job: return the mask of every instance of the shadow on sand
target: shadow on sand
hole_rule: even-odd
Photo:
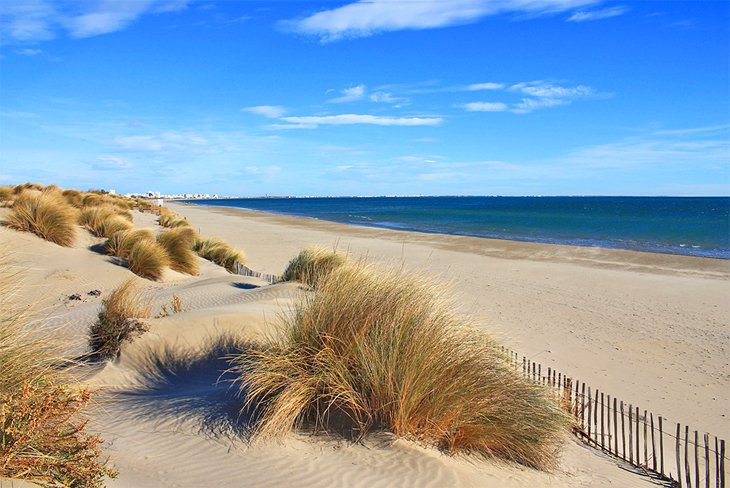
[[[241,410],[245,393],[239,392],[239,386],[233,383],[235,377],[227,371],[229,367],[227,356],[243,352],[251,346],[229,337],[222,337],[195,349],[188,349],[167,346],[159,350],[147,351],[140,363],[139,372],[143,378],[142,386],[127,390],[115,391],[113,402],[123,404],[124,410],[142,420],[171,421],[196,425],[200,433],[214,438],[227,437],[248,438],[254,421],[254,415],[251,411]]]

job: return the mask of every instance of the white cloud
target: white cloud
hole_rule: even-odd
[[[365,124],[385,126],[432,126],[440,124],[444,119],[436,117],[397,117],[379,116],[356,114],[342,114],[338,115],[318,116],[284,117],[281,120],[295,124],[304,124],[308,128],[312,125],[342,125]]]
[[[124,158],[113,156],[106,155],[102,155],[97,157],[96,161],[95,161],[90,164],[92,168],[96,170],[107,171],[113,171],[132,168],[132,164]]]
[[[397,97],[392,96],[392,94],[387,92],[382,91],[378,91],[373,93],[368,96],[369,100],[379,103],[396,103],[405,100],[405,99]]]
[[[296,32],[318,36],[324,41],[332,41],[346,38],[363,37],[382,32],[409,29],[425,29],[472,23],[486,16],[504,13],[520,13],[532,15],[539,15],[572,10],[576,8],[597,3],[601,0],[432,0],[410,1],[384,0],[362,0],[336,8],[319,12],[303,19],[284,22],[282,27]]]
[[[535,81],[518,83],[510,86],[509,90],[514,91],[521,92],[534,98],[524,98],[512,107],[512,112],[519,114],[525,114],[541,108],[553,107],[571,104],[575,100],[592,96],[596,94],[595,90],[589,86],[581,85],[570,87],[556,85],[545,81]]]
[[[94,2],[55,2],[48,0],[4,0],[0,5],[0,37],[14,41],[42,41],[57,37],[63,31],[72,37],[81,38],[110,33],[123,29],[147,12],[157,14],[182,10],[188,3],[184,0],[109,0]]]
[[[158,135],[136,136],[116,136],[113,141],[116,147],[123,150],[137,152],[159,152],[180,151],[199,150],[207,146],[208,142],[204,137],[192,132],[185,132],[167,131]]]
[[[555,107],[565,105],[572,103],[571,100],[547,98],[535,99],[524,98],[516,104],[511,109],[513,113],[522,114],[528,113],[541,108]]]
[[[342,96],[332,99],[328,100],[328,103],[346,103],[360,100],[364,98],[365,92],[365,85],[359,85],[354,87],[348,88],[341,90]]]
[[[627,12],[628,8],[621,6],[613,7],[599,10],[587,11],[578,11],[566,20],[572,22],[578,22],[598,20],[619,16]]]
[[[289,124],[270,124],[264,127],[266,129],[273,130],[277,130],[306,129],[313,129],[317,128],[317,124],[309,124],[299,123],[297,124],[291,123]]]
[[[281,167],[274,165],[269,166],[249,166],[245,167],[246,173],[254,175],[258,175],[271,176],[276,174],[281,171]]]
[[[26,49],[19,49],[15,51],[16,54],[24,56],[36,56],[42,54],[43,51],[40,49],[24,48]]]
[[[508,110],[508,105],[504,103],[500,102],[471,102],[462,106],[468,111],[477,112],[500,112]]]
[[[286,109],[281,106],[261,105],[259,106],[255,106],[249,107],[242,109],[244,111],[264,116],[268,118],[278,118],[286,113]]]
[[[505,88],[505,85],[501,83],[488,82],[484,83],[471,84],[467,88],[468,91],[497,90],[501,90]]]
[[[541,98],[577,98],[587,96],[594,94],[594,90],[590,87],[584,85],[580,85],[573,87],[564,87],[555,85],[541,81],[533,81],[531,82],[524,82],[515,84],[510,87],[510,91],[520,91],[528,95]]]

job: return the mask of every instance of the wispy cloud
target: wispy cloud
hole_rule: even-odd
[[[117,148],[125,151],[140,152],[159,152],[180,151],[199,150],[208,146],[208,140],[202,136],[194,132],[166,131],[160,134],[154,135],[116,136],[113,141]]]
[[[18,55],[25,56],[36,56],[42,54],[43,51],[40,49],[26,48],[24,49],[19,49],[14,52]]]
[[[613,7],[604,9],[588,11],[579,11],[575,13],[566,20],[570,22],[579,22],[599,20],[619,16],[629,11],[629,9],[624,6]]]
[[[31,112],[19,111],[13,111],[9,112],[0,112],[0,117],[10,118],[17,119],[34,119],[40,117],[36,114]]]
[[[328,100],[328,103],[347,103],[364,99],[365,93],[365,85],[359,85],[341,90],[341,96],[333,99]]]
[[[510,111],[517,114],[526,114],[538,109],[568,105],[580,99],[596,96],[596,89],[585,85],[567,86],[541,80],[516,83],[509,86],[496,83],[483,83],[467,86],[466,91],[490,90],[495,92],[499,91],[522,94],[527,96],[518,102],[509,104],[501,101],[477,101],[464,104],[459,106],[470,112],[497,112]]]
[[[507,111],[509,108],[507,104],[500,102],[473,102],[462,105],[467,111],[476,112],[498,112]]]
[[[494,90],[501,90],[505,88],[505,85],[501,83],[489,82],[482,83],[472,84],[466,87],[467,92],[468,91]]]
[[[259,115],[262,115],[268,118],[278,118],[282,116],[286,113],[286,109],[284,107],[276,105],[277,106],[267,105],[262,105],[258,106],[247,107],[241,110]]]
[[[82,38],[111,33],[125,28],[144,14],[159,14],[183,10],[187,5],[187,0],[108,0],[100,2],[55,2],[48,0],[4,0],[0,5],[0,37],[14,41],[42,41],[52,39],[63,33],[76,38]]]
[[[89,164],[93,169],[101,171],[115,171],[132,168],[132,164],[127,160],[117,156],[101,155],[94,161]]]
[[[281,24],[284,28],[295,32],[318,36],[322,41],[331,41],[347,38],[363,37],[382,32],[409,29],[428,29],[475,22],[486,16],[507,13],[527,14],[533,16],[568,11],[597,3],[601,0],[503,0],[499,1],[487,0],[424,0],[418,1],[363,0],[335,8],[322,11],[302,19],[287,21]]]
[[[347,125],[364,124],[384,126],[431,126],[438,125],[443,122],[443,118],[433,117],[399,117],[379,116],[360,114],[339,114],[341,115],[284,117],[280,120],[294,124],[303,124],[307,129],[311,126],[326,125]]]

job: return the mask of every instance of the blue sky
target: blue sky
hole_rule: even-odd
[[[117,0],[2,0],[0,16],[0,184],[37,181],[75,188],[112,188],[120,192],[145,191],[213,193],[244,196],[271,195],[730,195],[730,1],[470,0],[271,1]]]

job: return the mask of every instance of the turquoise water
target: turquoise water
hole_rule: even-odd
[[[340,198],[264,198],[197,200],[187,202],[201,205],[233,207],[314,218],[343,223],[403,230],[537,242],[624,249],[730,259],[730,197],[439,197],[389,197],[357,198],[344,197]]]

